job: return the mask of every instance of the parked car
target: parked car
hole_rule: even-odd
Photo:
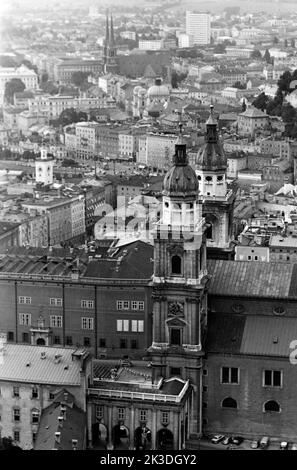
[[[266,436],[262,437],[262,438],[260,442],[260,448],[262,449],[266,449],[269,445],[269,437]]]
[[[228,436],[227,436],[223,439],[222,444],[224,445],[228,445],[232,443],[232,437]]]
[[[253,449],[257,449],[259,446],[259,440],[253,440],[251,443],[250,447]]]
[[[236,436],[232,437],[232,443],[236,445],[240,445],[244,440],[244,438],[240,436]]]
[[[222,441],[225,437],[224,435],[215,435],[211,440],[212,442],[216,444]]]
[[[288,450],[288,442],[284,441],[283,440],[280,444],[280,450]]]
[[[291,447],[291,450],[297,450],[297,444],[295,443],[293,443]]]

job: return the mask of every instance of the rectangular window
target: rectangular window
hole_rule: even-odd
[[[94,301],[92,300],[81,300],[81,307],[83,308],[87,308],[89,309],[94,308]]]
[[[52,306],[56,306],[61,307],[62,305],[62,298],[50,298],[50,305]]]
[[[263,386],[278,387],[282,387],[282,371],[276,370],[264,370],[263,379]]]
[[[140,421],[143,422],[147,422],[148,412],[148,410],[146,409],[140,409]]]
[[[168,425],[169,423],[169,412],[167,411],[162,411],[161,414],[161,421],[163,425]]]
[[[19,296],[19,303],[22,304],[31,304],[31,297]]]
[[[13,411],[13,420],[16,422],[20,422],[20,409],[18,408],[14,408]]]
[[[49,400],[53,400],[55,398],[55,394],[53,392],[49,392]]]
[[[39,412],[38,410],[34,410],[33,412],[32,410],[32,424],[38,424],[39,422]]]
[[[103,406],[99,405],[96,405],[95,408],[95,413],[96,419],[100,420],[101,419],[103,418]]]
[[[173,376],[181,376],[181,368],[173,367],[171,367],[170,370],[170,375]]]
[[[91,342],[89,337],[84,337],[84,345],[85,347],[89,347],[91,346]]]
[[[118,408],[118,420],[123,420],[121,421],[125,420],[125,409],[123,408]]]
[[[13,397],[18,398],[20,397],[20,390],[18,386],[14,386],[13,389]]]
[[[117,310],[129,310],[130,306],[130,302],[128,301],[117,301]]]
[[[20,442],[20,432],[18,431],[14,431],[13,436],[14,434],[14,441],[16,442]]]
[[[93,330],[94,328],[94,319],[90,317],[82,317],[81,320],[81,328],[84,330]]]
[[[144,321],[142,320],[132,320],[132,332],[143,332],[144,330]]]
[[[73,342],[72,340],[72,336],[66,336],[66,345],[68,346],[72,346]]]
[[[99,347],[104,348],[106,347],[106,339],[104,338],[100,338],[99,341]]]
[[[58,315],[50,315],[50,326],[53,328],[62,328],[63,324],[63,317]]]
[[[38,387],[34,386],[33,388],[32,386],[32,393],[31,398],[33,399],[37,399],[39,394],[38,393]]]
[[[53,343],[56,344],[60,344],[60,336],[56,335],[58,336],[54,336]]]
[[[127,339],[123,338],[120,338],[120,349],[127,349]]]
[[[132,339],[131,342],[131,349],[138,349],[138,341],[136,339]]]
[[[8,341],[14,341],[14,332],[9,331],[8,334],[8,338],[7,336]]]
[[[125,331],[125,332],[129,331],[129,320],[124,320],[121,319],[117,320],[117,331]]]
[[[29,343],[29,334],[27,333],[22,333],[22,341],[25,343]]]
[[[144,310],[144,301],[131,301],[131,309],[134,310]]]
[[[238,368],[228,367],[222,367],[221,370],[221,382],[225,384],[239,384],[239,370]]]
[[[19,324],[21,325],[25,325],[30,326],[31,324],[31,314],[27,313],[19,313]]]

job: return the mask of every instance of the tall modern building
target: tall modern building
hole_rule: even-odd
[[[205,45],[210,43],[210,14],[206,13],[195,13],[187,10],[186,15],[186,34],[192,38],[192,44]]]

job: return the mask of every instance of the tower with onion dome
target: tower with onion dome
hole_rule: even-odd
[[[187,403],[181,412],[181,429],[174,448],[182,448],[190,434],[201,435],[202,429],[201,390],[201,381],[204,333],[207,321],[207,286],[208,280],[206,264],[206,246],[204,220],[202,216],[202,207],[198,197],[199,184],[195,172],[188,163],[186,145],[180,132],[173,158],[173,164],[165,176],[163,186],[162,217],[154,229],[154,273],[152,282],[153,290],[153,335],[152,344],[148,351],[153,371],[153,380],[157,383],[161,378],[178,377],[188,380],[191,385]]]
[[[221,141],[218,134],[218,125],[214,115],[214,109],[212,105],[210,108],[210,114],[206,124],[205,142],[199,150],[197,154],[195,169],[199,183],[199,194],[200,198],[203,203],[203,216],[206,220],[207,228],[206,233],[208,258],[216,258],[229,259],[233,257],[234,247],[232,243],[233,237],[233,215],[235,194],[233,190],[227,187],[226,175],[227,169],[227,158]]]

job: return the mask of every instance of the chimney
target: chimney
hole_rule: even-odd
[[[66,420],[66,407],[63,405],[61,405],[60,408],[60,414],[61,412],[60,416],[64,419],[62,420]]]
[[[67,402],[68,398],[68,392],[64,392],[64,401]],[[65,406],[65,410],[66,412],[66,408]]]
[[[61,432],[55,432],[55,442],[60,443],[61,437]]]
[[[46,352],[41,352],[41,354],[40,358],[42,359],[46,359]]]
[[[59,416],[58,419],[59,424],[59,428],[62,428],[63,427],[63,423],[64,419],[63,416]]]

